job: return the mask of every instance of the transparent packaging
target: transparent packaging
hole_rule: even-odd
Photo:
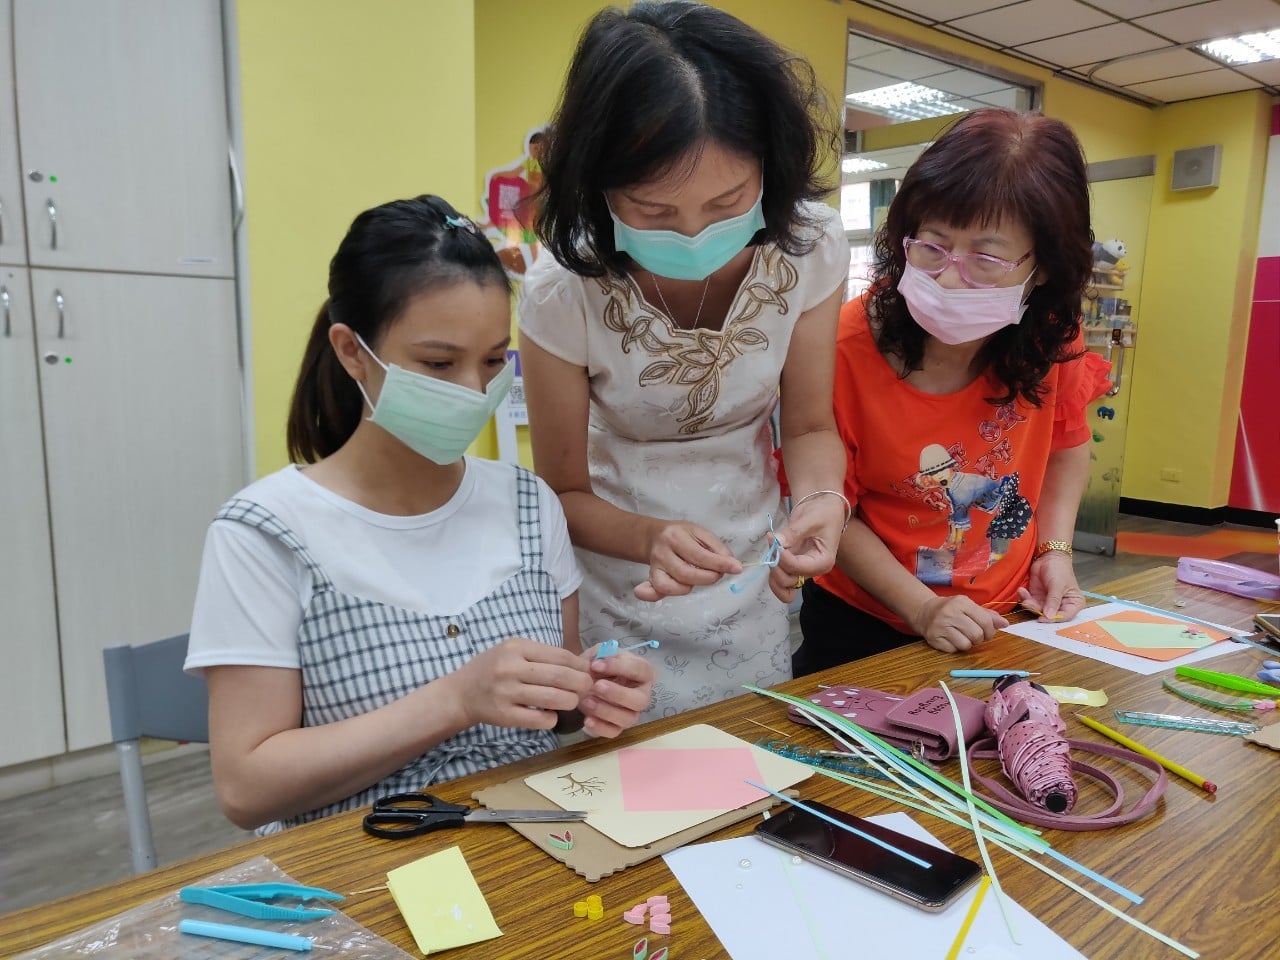
[[[342,901],[310,902],[308,906],[322,905],[337,911],[330,916],[306,921],[255,920],[202,905],[183,903],[176,888],[170,895],[149,902],[85,928],[69,936],[18,956],[13,960],[49,960],[53,958],[86,957],[96,960],[202,960],[216,958],[244,960],[309,956],[319,958],[340,956],[346,960],[409,960],[410,955],[360,925],[341,912]],[[178,924],[183,919],[201,920],[303,936],[313,941],[310,953],[250,945],[179,933]],[[242,864],[198,881],[196,886],[265,883],[298,883],[265,857],[257,857]],[[283,904],[298,905],[282,899]]]

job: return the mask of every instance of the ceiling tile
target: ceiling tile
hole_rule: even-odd
[[[1093,75],[1095,79],[1118,85],[1129,85],[1157,79],[1218,69],[1220,65],[1213,60],[1187,49],[1176,48],[1099,67]],[[1087,75],[1090,64],[1078,68],[1077,72]]]
[[[1007,81],[962,69],[954,69],[929,77],[929,85],[941,90],[961,96],[972,96],[987,93],[1008,86]]]
[[[1280,6],[1273,0],[1211,0],[1213,1],[1141,18],[1134,23],[1179,43],[1188,43],[1201,40],[1280,28]]]
[[[1218,69],[1210,71],[1131,85],[1126,89],[1166,102],[1171,102],[1256,88],[1257,84],[1249,78],[1226,69]]]
[[[1273,60],[1249,65],[1241,65],[1235,68],[1266,84],[1280,87],[1280,60]]]
[[[846,94],[878,88],[899,82],[896,78],[888,77],[883,74],[854,67],[849,67],[846,71],[846,81],[845,90]]]
[[[931,21],[947,21],[1009,5],[1009,0],[882,0],[878,5],[886,7],[894,7]]]
[[[862,57],[890,49],[889,45],[869,37],[851,31],[848,36],[846,60],[851,63]]]
[[[1015,46],[1114,22],[1113,18],[1099,11],[1072,0],[1026,0],[999,9],[951,21],[954,26],[974,35],[985,42],[1008,46]]]
[[[1018,53],[1029,54],[1065,67],[1071,67],[1168,46],[1165,42],[1147,32],[1122,22],[1108,25],[1016,47]]]
[[[1182,7],[1187,7],[1207,0],[1107,0],[1101,5],[1114,16],[1125,19],[1131,19]]]
[[[859,58],[851,65],[868,70],[885,74],[903,80],[914,80],[940,73],[940,62],[936,59],[894,47],[889,47],[882,51]]]

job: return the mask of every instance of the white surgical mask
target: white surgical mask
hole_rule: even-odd
[[[949,289],[944,287],[935,279],[907,262],[897,287],[916,323],[927,333],[946,344],[956,345],[980,340],[1006,327],[1019,324],[1029,305],[1023,302],[1025,283],[1007,287]]]
[[[514,376],[513,364],[509,363],[490,381],[484,393],[453,383],[383,363],[357,334],[356,338],[362,347],[386,372],[377,403],[371,402],[361,383],[356,384],[373,413],[368,419],[426,458],[441,465],[456,463],[474,441],[509,392]]]

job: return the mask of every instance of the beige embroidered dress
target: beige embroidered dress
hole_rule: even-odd
[[[845,284],[850,252],[837,214],[828,207],[811,206],[825,229],[811,253],[796,258],[769,244],[758,248],[721,329],[677,329],[629,278],[580,278],[547,257],[539,258],[526,280],[519,309],[520,334],[567,362],[587,368],[589,382],[588,462],[594,493],[620,508],[653,517],[696,522],[715,533],[741,561],[759,560],[767,550],[768,514],[782,527],[783,507],[774,463],[770,416],[777,402],[780,375],[797,318]],[[636,600],[632,590],[649,575],[647,566],[578,549],[577,557],[586,576],[579,595],[583,645],[615,638],[624,643],[656,638],[661,648],[645,651],[658,673],[648,720],[741,694],[744,682],[769,686],[791,677],[786,607],[773,596],[759,567],[748,567],[743,575],[652,604]]]

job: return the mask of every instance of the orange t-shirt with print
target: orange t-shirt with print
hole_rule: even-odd
[[[1038,537],[1035,514],[1050,454],[1091,440],[1086,406],[1107,390],[1109,363],[1092,353],[1055,365],[1045,378],[1046,391],[1039,408],[1020,398],[998,407],[986,399],[1006,392],[986,374],[956,393],[938,395],[925,393],[900,378],[878,349],[868,323],[865,297],[858,297],[842,308],[837,343],[834,402],[837,425],[850,459],[844,490],[858,514],[905,568],[940,595],[965,594],[979,604],[997,604],[1017,600],[1017,588],[1026,584]],[[816,580],[824,589],[906,633],[906,623],[836,568]]]

